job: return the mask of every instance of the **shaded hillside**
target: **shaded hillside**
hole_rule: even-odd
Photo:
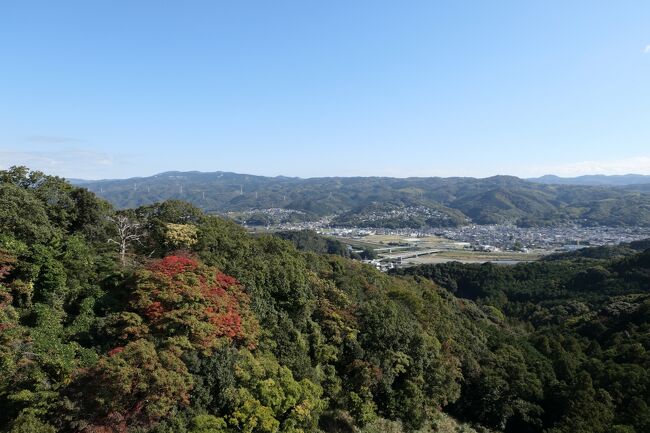
[[[253,209],[282,208],[303,211],[306,219],[314,219],[326,215],[341,215],[337,221],[342,225],[378,225],[384,223],[388,226],[404,224],[409,227],[443,226],[463,224],[468,219],[478,223],[513,223],[521,225],[548,225],[572,222],[588,225],[650,225],[650,195],[630,190],[607,187],[538,184],[507,176],[498,176],[484,179],[464,178],[392,178],[370,177],[335,178],[299,178],[254,176],[230,173],[169,172],[146,178],[86,182],[82,185],[120,208],[135,207],[169,199],[183,199],[208,212],[246,211]],[[396,218],[394,222],[386,212],[406,208],[422,208],[407,218]]]
[[[518,385],[502,381],[498,376],[465,382],[461,394],[477,396],[455,403],[447,409],[458,417],[474,419],[478,416],[485,425],[493,415],[485,406],[484,392],[489,390],[499,396],[497,400],[544,414],[539,425],[513,420],[506,422],[506,432],[537,432],[548,426],[543,432],[650,432],[650,310],[650,249],[640,253],[629,248],[622,247],[608,251],[598,248],[572,256],[570,261],[558,256],[550,261],[509,266],[452,263],[419,266],[396,271],[395,274],[427,279],[444,287],[457,296],[477,302],[505,323],[525,324],[531,330],[526,339],[535,349],[526,354],[526,362],[536,366],[529,370],[540,382],[531,382],[528,397],[508,395]],[[589,421],[576,418],[578,414],[589,417]]]

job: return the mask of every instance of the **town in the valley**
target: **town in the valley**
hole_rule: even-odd
[[[368,227],[363,225],[350,227],[338,225],[336,216],[330,216],[311,221],[301,221],[302,212],[289,209],[273,208],[247,211],[238,215],[250,218],[239,218],[239,222],[252,231],[280,231],[311,230],[321,235],[338,239],[354,251],[370,249],[376,253],[376,258],[365,261],[382,270],[428,263],[442,263],[450,261],[469,263],[486,263],[512,264],[537,260],[546,255],[574,251],[585,247],[624,244],[650,238],[650,227],[612,227],[571,224],[557,226],[519,227],[513,224],[495,224],[483,225],[471,223],[455,227],[403,228]],[[265,225],[259,224],[261,214],[269,223]]]

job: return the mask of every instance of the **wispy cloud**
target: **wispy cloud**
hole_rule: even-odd
[[[84,141],[78,138],[64,136],[42,135],[33,135],[31,136],[25,137],[24,141],[29,143],[36,144],[64,144],[79,143]]]
[[[650,174],[650,157],[646,156],[638,156],[629,158],[615,160],[599,161],[588,160],[579,162],[555,165],[533,167],[531,171],[535,171],[536,175],[552,174],[569,177],[592,174],[619,175],[626,174]]]
[[[650,44],[649,44],[645,46],[644,51],[645,54],[649,54],[650,52]]]
[[[0,149],[0,168],[6,168],[16,165],[23,165],[33,169],[40,170],[50,174],[68,177],[91,179],[105,178],[118,165],[122,165],[122,158],[113,156],[105,153],[81,149],[73,149],[53,151],[26,151],[4,150]]]

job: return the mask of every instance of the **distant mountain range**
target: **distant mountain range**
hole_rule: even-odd
[[[525,179],[533,182],[547,184],[570,185],[601,186],[630,186],[635,185],[650,184],[650,175],[627,174],[625,175],[587,175],[575,177],[561,177],[554,175],[547,175],[536,178]]]
[[[630,226],[650,226],[650,184],[619,187],[564,184],[525,180],[510,176],[496,176],[482,179],[453,177],[449,178],[330,177],[318,178],[267,177],[225,172],[166,172],[154,176],[117,180],[87,181],[72,181],[87,188],[121,208],[135,207],[169,199],[179,199],[188,201],[208,212],[248,212],[272,208],[286,209],[294,220],[311,220],[327,215],[337,215],[333,222],[340,225],[359,225],[393,227],[429,227],[465,224],[470,221],[481,224],[494,223],[513,223],[519,225],[551,225],[575,222],[585,225]]]

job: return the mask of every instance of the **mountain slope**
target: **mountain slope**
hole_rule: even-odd
[[[16,169],[0,172],[0,346],[0,431],[12,433],[416,433],[466,431],[515,433],[648,432],[650,425],[650,251],[647,242],[637,242],[615,254],[589,254],[513,266],[448,264],[419,266],[386,275],[361,262],[317,251],[341,253],[341,245],[322,243],[310,233],[291,233],[291,242],[267,235],[253,236],[232,222],[203,212],[187,203],[171,201],[119,212],[87,191],[52,177]],[[513,199],[495,195],[507,208]]]
[[[546,184],[552,184],[594,186],[624,186],[642,184],[650,184],[650,175],[628,174],[626,175],[586,175],[575,177],[561,177],[553,175],[546,175],[536,178],[528,178],[527,180],[532,182]]]
[[[167,172],[152,177],[86,182],[80,184],[121,208],[135,207],[169,199],[180,199],[188,201],[207,212],[247,211],[253,209],[283,208],[301,211],[306,219],[313,219],[327,215],[345,215],[338,220],[343,225],[353,223],[360,224],[383,220],[376,212],[412,208],[421,209],[406,225],[415,227],[462,224],[469,219],[479,223],[513,223],[521,225],[558,224],[573,222],[588,225],[650,225],[650,216],[646,210],[650,204],[650,194],[640,191],[603,186],[587,186],[544,184],[536,183],[509,176],[497,176],[483,179],[467,178],[390,178],[383,177],[311,178],[268,177],[222,172],[208,173],[192,172]],[[370,219],[359,221],[353,215],[373,215]]]

